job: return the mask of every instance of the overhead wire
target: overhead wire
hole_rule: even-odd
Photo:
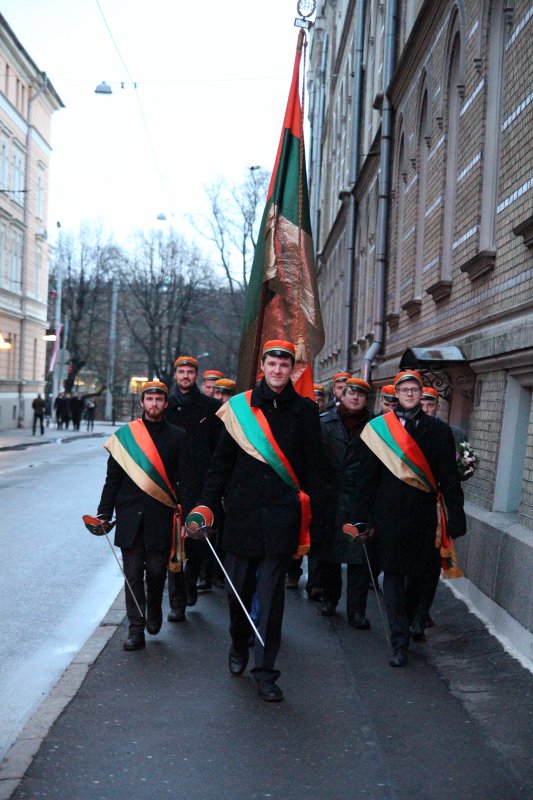
[[[95,0],[99,11],[114,47],[130,81],[134,88],[141,117],[150,149],[152,154],[157,171],[163,187],[166,193],[168,200],[171,200],[171,195],[165,180],[157,155],[150,132],[144,109],[142,105],[138,88],[138,82],[134,80],[120,50],[101,6],[99,0]]]

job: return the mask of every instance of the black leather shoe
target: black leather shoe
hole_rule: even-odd
[[[212,582],[210,581],[200,579],[197,584],[197,591],[205,592],[213,590],[212,589]]]
[[[126,651],[132,651],[139,650],[145,648],[146,644],[145,640],[144,635],[131,635],[123,642],[123,649]]]
[[[156,635],[161,630],[162,624],[162,611],[161,606],[157,608],[149,608],[147,612],[146,625],[146,631],[151,635]]]
[[[278,702],[284,699],[283,693],[279,686],[275,683],[264,681],[257,681],[257,690],[260,697],[267,702]]]
[[[248,649],[242,652],[239,651],[231,647],[228,656],[228,662],[230,674],[236,677],[241,675],[246,668],[248,662],[249,654]]]
[[[336,614],[336,606],[333,602],[329,601],[322,606],[319,611],[322,616],[330,617]]]
[[[370,623],[366,617],[362,614],[358,613],[349,618],[349,625],[354,628],[360,630],[370,630]]]
[[[393,655],[389,660],[389,665],[392,667],[405,667],[408,662],[407,650],[400,650]]]
[[[171,608],[167,616],[167,620],[170,622],[181,622],[186,619],[185,612],[183,608],[177,608],[175,609]]]
[[[419,619],[415,619],[410,627],[410,634],[412,639],[417,642],[426,640],[425,632],[425,627],[423,622]]]

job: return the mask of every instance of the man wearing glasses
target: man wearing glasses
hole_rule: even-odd
[[[360,479],[355,492],[352,522],[369,524],[374,528],[380,561],[384,574],[384,597],[389,623],[393,653],[388,663],[393,667],[404,667],[407,663],[411,624],[423,590],[427,574],[433,569],[441,554],[440,545],[447,535],[451,540],[466,533],[466,521],[463,508],[463,496],[456,464],[454,439],[450,427],[440,420],[423,413],[420,403],[423,390],[421,374],[414,370],[399,372],[394,381],[398,405],[393,411],[375,418],[364,428],[361,438],[364,443],[360,466]],[[445,506],[447,510],[447,521],[442,513]]]

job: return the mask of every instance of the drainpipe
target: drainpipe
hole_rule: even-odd
[[[314,238],[315,256],[318,251],[319,245],[320,209],[319,205],[320,199],[322,151],[322,136],[324,116],[325,96],[325,87],[326,65],[328,45],[328,33],[324,32],[322,47],[320,71],[318,78],[318,89],[319,87],[316,131],[313,149],[314,163],[312,171],[313,180],[312,191],[313,198],[312,200],[313,214],[312,229],[314,233]]]
[[[349,178],[350,190],[347,256],[345,278],[345,293],[343,327],[343,337],[344,371],[350,371],[351,327],[353,308],[353,283],[354,271],[357,213],[357,203],[355,197],[354,190],[359,171],[360,161],[360,124],[362,116],[364,36],[366,11],[366,0],[358,0],[356,14],[356,39],[354,55],[354,68],[353,121],[350,170]]]
[[[383,82],[384,90],[381,127],[379,181],[378,186],[378,209],[376,239],[376,271],[374,293],[374,341],[364,357],[362,375],[363,379],[370,381],[373,361],[382,348],[384,339],[385,283],[389,205],[393,107],[388,94],[388,90],[394,71],[396,35],[397,22],[396,17],[397,0],[389,0],[386,5],[385,41],[384,46],[384,73]]]
[[[31,151],[33,126],[32,117],[33,102],[45,91],[47,84],[47,78],[45,73],[40,73],[41,84],[35,92],[28,99],[27,131],[26,138],[23,212],[23,231],[21,261],[21,313],[18,367],[19,376],[18,391],[18,413],[17,428],[23,428],[25,419],[24,396],[24,362],[26,346],[26,338],[27,288],[26,283],[28,270],[29,250],[29,228],[31,175]]]

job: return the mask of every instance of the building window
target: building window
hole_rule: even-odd
[[[460,104],[459,88],[460,62],[460,53],[461,43],[458,31],[453,39],[449,64],[447,88],[447,126],[446,135],[445,178],[443,213],[442,276],[443,280],[452,280],[452,270],[453,243],[455,227],[455,212],[457,165],[457,155],[459,120]]]
[[[9,171],[9,144],[6,138],[2,138],[1,142],[0,161],[0,189],[8,189]]]
[[[523,489],[525,460],[532,401],[532,390],[523,386],[509,374],[507,382],[503,417],[500,440],[500,448],[496,476],[494,501],[493,510],[503,512],[519,512]],[[513,443],[512,447],[508,446],[509,441]]]
[[[495,237],[496,209],[498,197],[498,183],[501,130],[501,113],[502,91],[504,80],[504,53],[508,27],[504,20],[503,0],[497,0],[492,6],[488,29],[488,78],[486,104],[486,116],[484,150],[482,199],[480,229],[480,251],[495,251]]]
[[[38,298],[40,297],[40,286],[42,271],[42,246],[37,243],[35,253],[35,281],[34,285],[35,297]]]
[[[6,227],[4,222],[0,222],[0,287],[5,286],[7,282],[7,277],[6,270],[7,272],[6,261]]]
[[[396,251],[394,285],[394,297],[393,301],[392,314],[396,315],[400,313],[400,303],[403,257],[403,241],[405,210],[405,191],[406,185],[404,167],[404,157],[405,151],[403,130],[399,138],[400,143],[399,147],[396,174],[396,211],[397,215],[396,228]]]
[[[415,256],[415,279],[413,295],[415,299],[420,299],[422,295],[422,273],[424,261],[425,231],[425,220],[427,185],[428,143],[428,109],[427,92],[425,90],[422,101],[418,134],[418,187],[417,210],[416,245]]]
[[[36,217],[42,220],[44,217],[44,169],[40,164],[38,168],[37,183],[36,208]]]
[[[9,279],[11,291],[21,292],[22,262],[22,235],[17,231],[13,231],[11,241],[10,264],[10,272]]]
[[[13,174],[12,178],[13,186],[12,184],[13,200],[22,206],[24,203],[24,162],[22,153],[16,148],[13,158]]]

